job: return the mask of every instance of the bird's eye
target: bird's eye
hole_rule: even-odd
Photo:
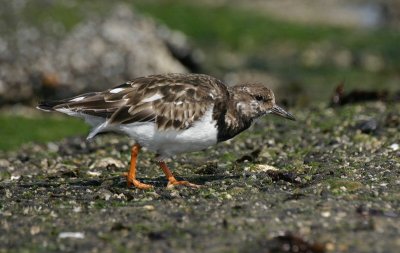
[[[255,98],[257,101],[263,101],[263,97],[259,95],[256,95]]]

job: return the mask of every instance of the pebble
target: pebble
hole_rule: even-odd
[[[399,149],[399,144],[395,143],[394,143],[390,145],[390,148],[394,151],[400,150]]]
[[[12,175],[10,178],[10,180],[15,181],[15,180],[19,180],[21,177],[21,175]]]
[[[10,162],[8,160],[4,159],[0,159],[0,167],[6,168],[10,166]]]
[[[62,239],[66,238],[83,239],[85,238],[85,236],[83,232],[61,232],[58,236],[58,238]]]
[[[106,168],[110,166],[114,166],[117,168],[125,168],[125,165],[119,160],[113,158],[107,157],[108,158],[103,158],[95,161],[89,168],[91,169],[98,168]]]
[[[364,121],[358,124],[357,128],[363,133],[364,133],[368,134],[373,133],[377,130],[378,126],[378,124],[377,120],[373,119],[369,119],[371,120]]]
[[[147,211],[151,211],[155,210],[155,207],[152,205],[144,205],[142,208]]]
[[[32,226],[30,230],[31,235],[35,235],[39,233],[41,230],[39,226]]]
[[[261,172],[274,171],[278,171],[279,169],[273,166],[266,164],[256,164],[256,165],[248,167],[245,167],[244,170],[247,171]]]
[[[102,173],[97,171],[87,171],[87,175],[95,177],[99,177]]]
[[[5,196],[6,194],[6,198],[10,198],[14,195],[12,193],[9,189],[5,189],[5,194],[6,192]]]
[[[110,191],[106,189],[103,188],[98,191],[97,192],[96,196],[101,199],[108,201],[111,197],[112,195],[113,197],[113,193]]]
[[[327,218],[331,216],[331,213],[328,211],[323,211],[325,212],[321,212],[321,216],[325,218]]]

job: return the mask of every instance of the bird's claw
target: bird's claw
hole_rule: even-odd
[[[194,184],[187,181],[179,181],[175,179],[169,180],[169,184],[168,182],[167,188],[173,188],[178,185],[181,185],[193,188],[197,188],[196,189],[201,187],[200,185]]]
[[[123,176],[125,176],[127,180],[127,186],[130,187],[134,186],[136,188],[143,190],[147,190],[153,188],[153,186],[151,185],[142,183],[136,179],[132,178],[130,178],[128,173],[123,173]]]

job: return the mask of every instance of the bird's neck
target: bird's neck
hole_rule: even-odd
[[[253,122],[253,118],[248,115],[244,114],[237,105],[236,101],[232,100],[227,103],[221,104],[216,104],[215,108],[219,107],[218,111],[220,115],[214,115],[214,117],[217,121],[218,132],[217,141],[220,142],[225,141],[234,137],[243,131],[249,128]],[[214,110],[215,113],[218,110]]]

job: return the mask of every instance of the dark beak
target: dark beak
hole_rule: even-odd
[[[287,112],[283,109],[280,107],[276,105],[272,108],[271,113],[272,113],[277,115],[288,119],[291,120],[295,121],[296,120],[294,116],[291,114]]]

